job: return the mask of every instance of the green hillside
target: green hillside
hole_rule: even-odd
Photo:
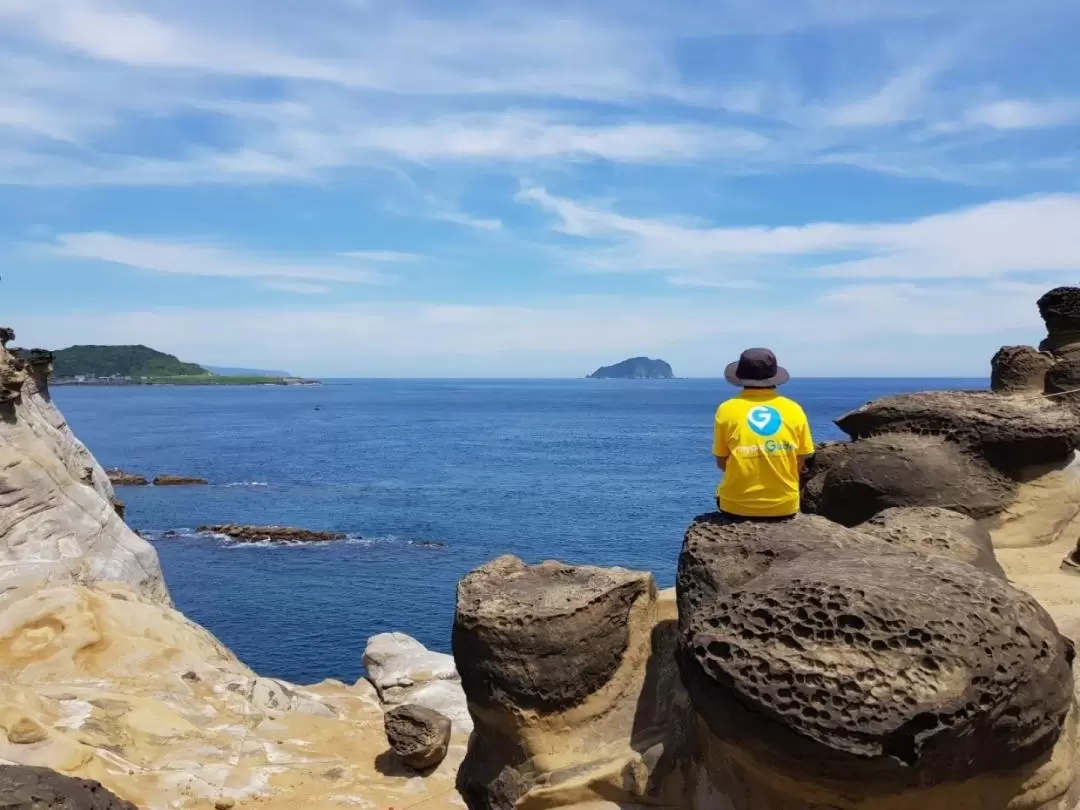
[[[144,377],[174,377],[207,376],[209,372],[197,364],[181,362],[176,356],[163,353],[142,345],[132,346],[74,346],[55,352],[54,376],[58,378],[68,378],[84,375],[90,377],[106,377],[117,376],[137,378]]]

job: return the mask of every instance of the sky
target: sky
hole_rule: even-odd
[[[1080,282],[1080,8],[1074,0],[688,0],[229,0],[0,0],[0,322],[15,328],[22,346],[143,343],[204,364],[276,368],[317,376],[578,376],[631,355],[663,357],[680,376],[718,376],[743,347],[768,345],[795,376],[984,376],[999,344],[1039,342],[1043,331],[1034,302],[1049,287]]]

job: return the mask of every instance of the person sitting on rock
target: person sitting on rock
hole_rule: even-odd
[[[777,393],[776,387],[789,381],[790,374],[778,364],[774,353],[768,349],[752,348],[743,352],[739,360],[726,366],[725,377],[728,382],[743,389],[741,394],[722,403],[717,409],[714,428],[713,455],[724,476],[717,490],[717,507],[722,515],[737,520],[779,520],[793,518],[800,508],[800,475],[815,449],[807,417],[799,404]]]

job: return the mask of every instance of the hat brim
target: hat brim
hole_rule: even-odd
[[[785,384],[790,380],[790,376],[787,370],[782,367],[777,367],[777,373],[770,378],[758,380],[748,379],[744,379],[737,376],[738,362],[733,362],[726,367],[724,375],[726,381],[735,386],[747,388],[770,388]]]

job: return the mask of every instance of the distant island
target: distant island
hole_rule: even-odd
[[[675,375],[670,365],[663,360],[644,357],[637,357],[628,359],[614,365],[602,367],[588,376],[589,379],[674,379]]]
[[[297,378],[282,374],[258,373],[219,374],[195,363],[183,362],[175,356],[141,345],[105,346],[95,345],[73,346],[53,353],[53,385],[315,385],[316,381]]]

